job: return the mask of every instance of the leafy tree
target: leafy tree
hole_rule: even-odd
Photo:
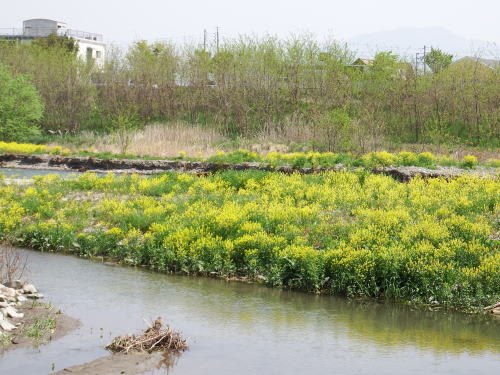
[[[33,42],[33,44],[45,48],[58,48],[66,51],[71,54],[75,55],[78,53],[79,47],[77,43],[73,38],[61,35],[57,35],[56,33],[53,33],[46,37],[37,38]]]
[[[400,64],[398,61],[398,56],[394,54],[390,51],[383,51],[385,52],[380,52],[375,55],[373,60],[373,64],[370,71],[375,78],[383,80],[394,78],[397,76],[398,69],[400,68]]]
[[[36,121],[41,119],[43,112],[43,107],[38,93],[34,86],[30,83],[27,77],[23,75],[19,75],[13,76],[9,70],[5,65],[0,64],[0,140],[7,141],[26,141],[40,134]]]
[[[425,63],[432,69],[433,73],[438,73],[447,67],[451,64],[453,58],[453,54],[448,54],[438,49],[431,48],[431,52],[425,55]]]
[[[351,119],[346,109],[347,108],[336,108],[322,114],[318,117],[319,125],[324,131],[328,151],[342,151],[349,150],[351,146],[352,134],[351,123]]]

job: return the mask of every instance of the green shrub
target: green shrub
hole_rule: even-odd
[[[38,127],[36,122],[41,119],[43,112],[43,107],[38,93],[26,76],[22,75],[13,76],[7,67],[0,63],[0,140],[9,141],[26,141],[40,134]]]

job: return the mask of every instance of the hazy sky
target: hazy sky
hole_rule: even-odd
[[[204,27],[212,32],[219,26],[222,36],[233,36],[240,33],[273,34],[285,36],[292,32],[309,31],[319,36],[329,34],[341,39],[346,40],[356,35],[406,26],[425,27],[442,27],[466,38],[500,42],[500,0],[411,0],[329,0],[158,0],[88,0],[82,1],[60,0],[0,0],[3,4],[0,14],[0,28],[11,27],[21,27],[22,20],[33,18],[49,18],[67,22],[70,28],[104,34],[105,41],[122,44],[139,39],[155,40],[164,39],[181,40],[185,38],[202,38]]]

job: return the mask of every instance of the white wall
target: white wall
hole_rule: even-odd
[[[77,41],[79,48],[78,55],[83,61],[87,61],[87,49],[92,49],[91,57],[94,59],[97,66],[102,67],[105,61],[105,57],[106,47],[104,43],[101,43],[84,39],[74,39]]]

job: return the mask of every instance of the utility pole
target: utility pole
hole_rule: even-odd
[[[207,42],[207,30],[205,29],[204,28],[203,44],[203,51],[206,52]]]
[[[419,63],[422,63],[423,65],[423,69],[424,75],[426,72],[426,60],[427,50],[427,46],[424,45],[423,49],[423,53],[421,52],[417,52],[415,58],[415,71],[418,73],[419,68],[418,70]]]

